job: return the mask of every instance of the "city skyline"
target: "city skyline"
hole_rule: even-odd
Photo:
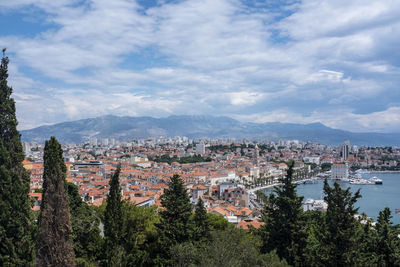
[[[242,121],[307,123],[320,122],[330,127],[357,132],[400,132],[399,54],[397,50],[400,40],[395,33],[400,29],[400,3],[393,1],[370,2],[360,1],[345,2],[341,1],[275,1],[280,4],[266,4],[260,1],[73,1],[20,0],[16,1],[0,1],[0,20],[3,26],[0,35],[0,47],[6,47],[9,58],[9,83],[13,88],[21,130],[42,125],[109,114],[119,115],[163,117],[174,114],[192,114],[225,115]]]

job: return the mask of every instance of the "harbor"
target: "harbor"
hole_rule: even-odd
[[[400,190],[399,192],[400,184],[400,173],[378,173],[372,172],[370,173],[365,173],[361,174],[363,180],[369,180],[375,176],[379,177],[384,182],[380,185],[362,184],[353,184],[348,181],[328,179],[329,184],[332,186],[335,181],[339,183],[344,188],[349,188],[353,193],[359,189],[362,196],[357,202],[356,205],[359,209],[359,214],[365,213],[376,221],[380,211],[387,207],[389,207],[391,211],[391,215],[393,216],[392,221],[396,224],[400,224]],[[323,189],[323,183],[324,179],[317,179],[315,183],[299,183],[297,190],[298,195],[304,196],[304,203],[308,199],[312,199],[319,200],[324,198]],[[272,188],[267,188],[262,191],[267,195],[272,192]]]

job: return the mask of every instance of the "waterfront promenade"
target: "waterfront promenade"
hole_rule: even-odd
[[[276,186],[282,185],[282,183],[273,183],[268,185],[260,186],[253,188],[247,190],[251,193],[253,193],[257,191],[269,188]],[[307,179],[303,179],[295,181],[293,182],[297,184],[308,182],[317,180],[317,178],[305,178]]]

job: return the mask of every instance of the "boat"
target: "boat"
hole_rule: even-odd
[[[350,182],[348,183],[353,184],[362,185],[373,184],[373,182],[371,181],[359,178],[354,178],[356,179],[350,179]]]
[[[383,180],[378,178],[378,177],[375,176],[373,177],[369,180],[375,184],[383,184]]]

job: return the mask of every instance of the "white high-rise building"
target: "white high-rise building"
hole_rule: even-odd
[[[344,142],[344,143],[341,148],[341,154],[344,161],[346,161],[348,159],[350,147],[350,142],[351,141],[347,140],[345,141]]]

